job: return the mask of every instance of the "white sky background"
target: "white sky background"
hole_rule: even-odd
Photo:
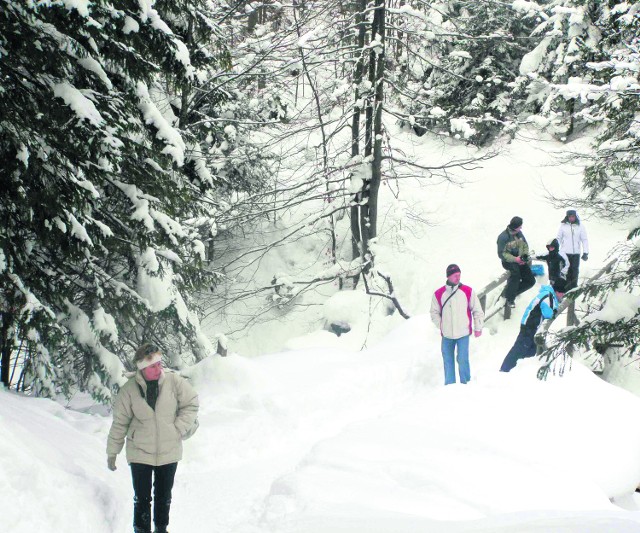
[[[308,335],[310,318],[298,315],[282,324],[275,323],[230,348],[239,354],[206,360],[190,371],[202,401],[199,432],[188,442],[177,473],[170,530],[197,533],[342,533],[427,531],[446,533],[577,533],[640,532],[640,504],[633,491],[640,481],[640,427],[636,422],[640,399],[601,380],[576,363],[564,378],[536,381],[537,361],[527,360],[508,375],[496,371],[517,335],[519,317],[535,289],[519,298],[512,321],[488,323],[483,337],[471,341],[472,384],[444,388],[438,333],[426,316],[432,291],[444,282],[444,267],[454,261],[462,267],[462,280],[478,289],[501,273],[494,240],[514,214],[524,217],[524,232],[533,248],[542,251],[564,215],[545,201],[543,186],[558,194],[579,192],[579,168],[544,167],[551,151],[564,148],[560,144],[520,139],[506,146],[504,154],[464,177],[473,180],[462,188],[446,185],[426,189],[410,181],[402,184],[400,198],[383,216],[378,266],[392,275],[398,296],[414,317],[408,321],[375,311],[373,332],[356,319],[368,316],[369,302],[358,297],[329,302],[326,317],[355,317],[353,332],[338,338],[320,330]],[[115,474],[106,469],[105,444],[111,418],[97,409],[90,415],[51,402],[0,392],[0,496],[2,519],[12,533],[63,531],[121,532],[130,530],[132,503],[131,477],[122,454]],[[582,271],[587,276],[601,266],[611,245],[626,232],[585,215],[592,251]],[[414,143],[426,158],[436,159],[439,143],[395,132],[408,151]],[[435,227],[403,227],[409,205],[430,214]],[[265,343],[275,353],[247,358]],[[383,186],[382,210],[391,204],[389,190]],[[302,250],[287,259],[299,262],[309,251]],[[280,351],[286,340],[299,350]]]

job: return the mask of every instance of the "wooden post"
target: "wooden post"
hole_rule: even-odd
[[[569,304],[567,311],[567,326],[572,326],[577,325],[579,324],[579,320],[577,318],[575,308],[575,302],[573,299]]]
[[[511,308],[508,303],[509,302],[505,302],[504,311],[504,320],[509,320],[511,317]]]
[[[226,347],[223,343],[219,342],[217,346],[217,354],[218,354],[223,357],[226,357],[228,352]]]
[[[542,328],[544,331],[539,331],[535,334],[534,339],[536,346],[536,355],[539,356],[545,350],[546,342],[546,329]]]
[[[228,354],[228,340],[224,334],[216,334],[217,342],[217,346],[216,353],[225,358]]]

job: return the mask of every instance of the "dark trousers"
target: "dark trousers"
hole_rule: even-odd
[[[164,531],[169,523],[169,515],[171,500],[171,494],[177,467],[177,463],[172,463],[160,466],[153,466],[137,463],[130,463],[134,493],[134,511],[133,524],[135,533],[151,533],[151,499],[152,479],[153,477],[154,522],[157,530]]]
[[[510,272],[510,275],[504,293],[505,298],[509,301],[513,301],[515,297],[531,288],[535,283],[535,278],[528,264],[520,265],[516,263],[508,263],[503,261],[502,265],[504,269]]]
[[[567,277],[566,292],[578,286],[578,281],[580,261],[580,254],[567,254],[569,261],[569,268],[567,273]]]
[[[534,338],[537,329],[526,328],[522,326],[520,331],[513,346],[505,358],[500,369],[501,372],[508,372],[517,365],[517,360],[534,356],[537,352]]]

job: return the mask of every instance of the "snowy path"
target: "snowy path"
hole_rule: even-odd
[[[302,349],[253,357],[210,358],[189,371],[201,397],[200,430],[187,444],[176,480],[171,533],[399,533],[419,530],[440,533],[571,533],[640,532],[640,506],[632,492],[640,480],[640,429],[636,422],[640,399],[605,383],[577,365],[567,378],[542,383],[535,380],[536,361],[525,361],[507,376],[496,371],[517,334],[518,318],[534,291],[520,298],[511,321],[492,320],[482,337],[471,341],[472,384],[443,388],[439,335],[426,316],[431,292],[444,281],[443,269],[452,261],[462,266],[463,281],[479,289],[502,272],[495,254],[495,238],[514,214],[525,218],[524,232],[533,247],[540,249],[555,232],[562,214],[548,204],[543,190],[577,192],[579,176],[575,168],[544,167],[549,151],[543,143],[513,142],[500,157],[488,162],[463,189],[447,184],[427,188],[409,183],[397,202],[386,188],[381,205],[395,206],[385,215],[391,225],[406,206],[431,212],[439,226],[418,232],[407,230],[400,245],[396,229],[379,242],[379,266],[392,275],[397,293],[415,318],[377,316],[364,351],[359,351],[367,328],[359,326],[343,337],[313,334],[292,342]],[[109,418],[70,411],[46,400],[21,399],[0,391],[0,494],[4,523],[11,524],[11,533],[92,531],[98,533],[130,532],[132,489],[124,458],[119,456],[117,472],[107,472],[104,451]],[[582,270],[586,276],[600,267],[612,242],[624,236],[624,229],[587,219],[592,245],[591,260]],[[406,136],[405,151],[417,150],[432,161],[439,157],[437,145]],[[245,344],[265,342],[260,335]],[[366,319],[367,307],[355,310]]]
[[[640,429],[626,427],[640,401],[626,392],[607,385],[587,371],[577,368],[568,378],[541,383],[534,378],[536,364],[528,364],[509,375],[497,374],[497,336],[476,348],[476,381],[470,386],[441,387],[432,380],[434,374],[440,377],[439,354],[421,349],[428,337],[421,328],[424,317],[415,317],[372,352],[329,357],[319,364],[317,352],[294,352],[265,356],[249,363],[238,358],[212,361],[210,368],[199,369],[200,386],[215,376],[236,375],[234,394],[209,395],[211,411],[202,409],[206,430],[191,443],[195,450],[185,461],[176,501],[183,502],[173,521],[176,530],[247,532],[374,531],[376,525],[407,522],[406,529],[428,525],[431,531],[479,531],[486,524],[501,525],[503,531],[540,531],[556,513],[576,527],[567,531],[585,531],[595,512],[605,526],[592,531],[625,531],[625,521],[631,521],[628,531],[640,531],[640,516],[622,512],[608,498],[631,493],[640,478],[640,460],[634,450],[640,445]],[[283,368],[296,368],[295,379],[278,380]],[[620,441],[629,445],[614,456],[601,452],[618,448]],[[234,423],[222,423],[225,415],[236,409]],[[399,526],[378,531],[401,531]],[[210,503],[202,506],[204,494]]]

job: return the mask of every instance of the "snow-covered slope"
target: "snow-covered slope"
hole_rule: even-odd
[[[519,139],[505,146],[504,152],[469,175],[463,188],[446,182],[423,188],[421,181],[403,182],[400,194],[384,186],[382,200],[384,225],[378,245],[378,266],[392,276],[398,297],[413,317],[407,321],[357,294],[341,294],[324,305],[256,327],[249,337],[234,339],[230,357],[208,359],[188,371],[201,396],[200,430],[185,446],[185,457],[177,471],[170,530],[174,533],[402,532],[406,531],[531,533],[640,532],[640,506],[633,491],[640,481],[640,430],[635,422],[640,399],[602,381],[576,363],[564,378],[536,381],[537,361],[524,361],[507,376],[496,371],[518,332],[518,317],[534,290],[518,299],[514,320],[489,322],[482,337],[471,341],[472,383],[443,388],[439,333],[426,316],[431,292],[444,281],[444,267],[454,261],[462,267],[462,280],[478,289],[502,272],[495,251],[495,238],[514,214],[525,218],[524,231],[532,247],[541,251],[556,231],[563,212],[547,203],[545,189],[558,197],[579,192],[579,171],[572,167],[545,166],[560,145]],[[106,414],[77,412],[47,400],[24,398],[0,390],[0,496],[3,526],[13,533],[64,531],[121,532],[131,530],[132,490],[124,457],[119,457],[115,474],[106,469],[105,444],[110,421]],[[624,229],[584,216],[592,243],[591,258],[582,271],[586,276],[600,268],[612,243],[624,236]],[[407,153],[415,151],[431,162],[450,156],[438,143],[396,132]],[[347,318],[355,328],[341,337],[317,330],[325,319]],[[308,251],[291,249],[289,264],[301,263]],[[427,214],[436,227],[423,227],[410,221]]]
[[[496,239],[515,214],[524,219],[523,231],[532,249],[544,254],[546,243],[555,236],[566,209],[576,207],[568,203],[559,209],[549,200],[581,196],[581,168],[559,162],[567,153],[587,150],[588,138],[565,144],[533,138],[539,133],[523,131],[513,140],[494,147],[499,154],[491,159],[447,172],[449,180],[421,171],[413,178],[384,182],[380,190],[379,213],[379,236],[376,248],[376,267],[392,277],[396,297],[411,316],[427,312],[433,290],[443,283],[446,266],[452,262],[461,265],[463,282],[479,289],[503,273],[496,251]],[[309,291],[296,300],[297,304],[254,317],[266,306],[264,301],[241,301],[223,316],[211,316],[207,324],[211,335],[223,333],[231,337],[230,350],[246,355],[274,352],[286,345],[293,347],[327,345],[359,350],[364,344],[370,346],[404,320],[396,314],[388,317],[386,302],[379,298],[350,300],[348,304],[323,306],[328,295],[338,287],[322,286],[320,295]],[[267,287],[274,275],[310,280],[322,268],[327,255],[328,236],[318,235],[275,250],[260,261],[260,268],[252,268],[243,283]],[[420,138],[390,122],[385,126],[390,130],[397,155],[433,167],[452,161],[478,157],[486,153],[476,148],[426,136]],[[581,275],[588,277],[601,268],[614,243],[626,238],[626,228],[580,212],[588,231],[591,248],[589,261],[581,264]],[[353,334],[341,337],[336,344],[334,336],[317,334],[326,322],[340,318],[345,305],[355,308],[362,319]],[[351,246],[346,236],[349,222],[346,218],[337,225],[345,260],[349,257]],[[287,213],[293,220],[305,220],[311,207],[304,205]],[[240,328],[247,322],[252,326],[246,330]],[[523,296],[519,309],[526,306]],[[268,228],[278,236],[277,228]],[[312,339],[299,339],[312,334]]]
[[[639,398],[604,382],[577,364],[565,377],[542,382],[535,379],[536,362],[527,360],[508,375],[496,371],[512,339],[506,335],[482,336],[472,347],[472,384],[442,387],[440,353],[425,315],[406,321],[375,347],[361,352],[307,349],[247,358],[238,355],[209,359],[190,369],[191,378],[201,394],[200,430],[185,446],[185,457],[178,468],[170,530],[195,533],[340,532],[359,533],[364,531],[513,532],[561,531],[570,533],[640,531],[640,512],[621,509],[640,509],[632,493],[640,480],[640,428],[632,422],[640,406]],[[39,531],[126,531],[130,524],[132,491],[124,458],[119,456],[117,472],[107,472],[104,449],[109,417],[71,412],[48,400],[32,400],[4,392],[0,394],[0,418],[3,430],[0,476],[0,494],[12,533]]]
[[[105,440],[108,429],[106,416],[85,414],[70,410],[50,400],[25,397],[0,390],[0,491],[2,531],[19,533],[34,532],[42,533],[58,531],[72,532],[91,531],[97,533],[109,533],[117,530],[122,511],[129,502],[130,483],[123,477],[110,476],[105,466]]]

